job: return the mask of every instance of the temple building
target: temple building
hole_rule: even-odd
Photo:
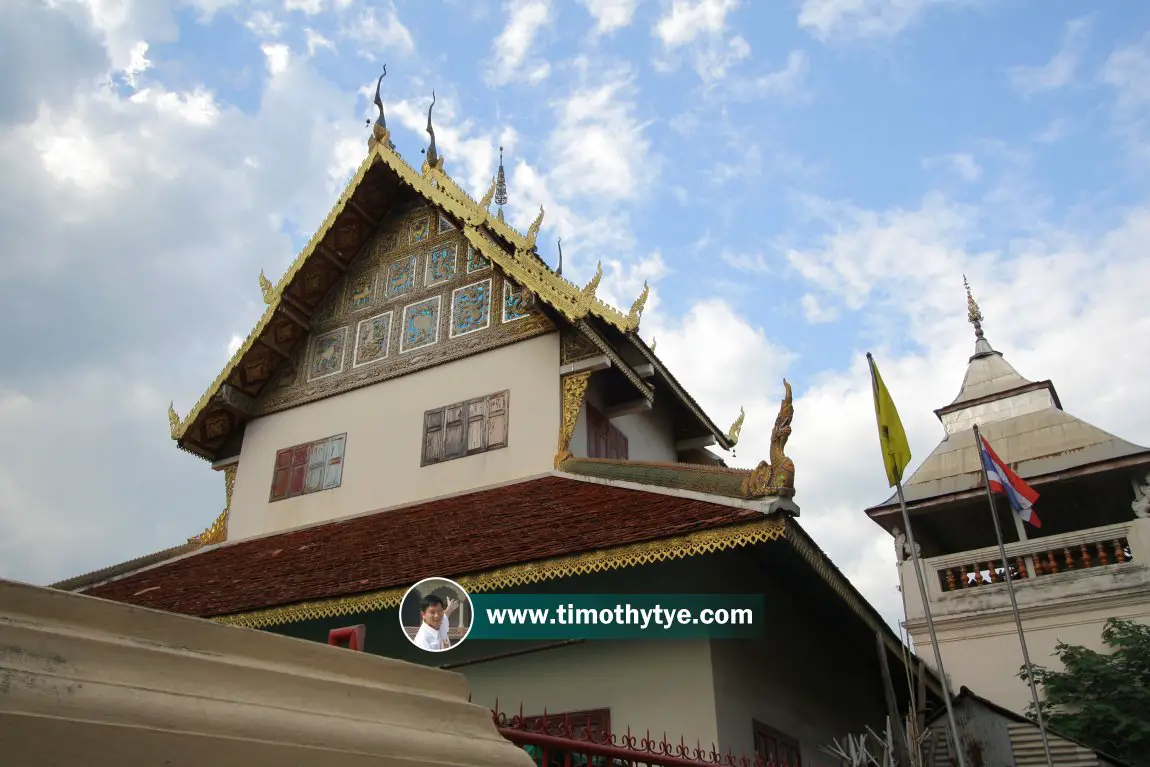
[[[1016,712],[1024,712],[1031,699],[1028,684],[1017,676],[1024,660],[1004,578],[1004,566],[1010,566],[1031,663],[1057,668],[1054,652],[1057,642],[1102,649],[1102,628],[1109,617],[1150,622],[1150,451],[1091,425],[1065,411],[1052,381],[1024,379],[988,341],[982,329],[983,315],[967,287],[968,318],[975,330],[975,348],[955,401],[935,411],[945,430],[943,440],[903,484],[915,540],[921,552],[927,595],[945,668],[955,690],[962,685]],[[1009,563],[1001,561],[973,432],[975,424],[999,457],[1040,494],[1035,507],[1041,526],[1023,523],[1004,501],[997,506]],[[932,660],[931,639],[895,496],[865,512],[894,537],[907,613],[906,627],[920,656]]]
[[[222,472],[226,503],[206,532],[176,547],[54,585],[58,589],[323,642],[331,629],[364,624],[367,652],[456,669],[467,676],[475,702],[537,714],[577,712],[604,727],[658,733],[744,754],[758,752],[793,765],[838,763],[820,750],[834,738],[882,725],[887,714],[876,635],[891,668],[900,707],[908,706],[907,665],[915,662],[900,640],[798,524],[794,465],[784,452],[794,417],[790,385],[786,383],[768,457],[752,469],[728,468],[718,454],[737,444],[744,418],[724,432],[698,405],[638,333],[648,289],[624,312],[595,297],[602,269],[584,287],[573,284],[538,254],[543,211],[523,234],[502,216],[507,194],[502,162],[488,192],[476,202],[447,174],[428,112],[429,142],[421,171],[406,163],[391,142],[377,85],[377,118],[365,158],[323,224],[284,275],[275,282],[259,275],[267,311],[233,357],[184,418],[169,410],[171,436],[178,447]],[[470,640],[443,656],[420,652],[402,634],[398,613],[405,589],[427,577],[450,577],[472,593],[546,590],[561,593],[753,593],[767,596],[765,635],[758,640],[502,642]],[[926,673],[922,698],[939,693],[937,679]]]

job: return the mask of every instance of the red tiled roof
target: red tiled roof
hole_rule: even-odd
[[[318,599],[340,597],[411,585],[426,577],[464,575],[506,566],[681,535],[694,531],[760,520],[762,513],[684,498],[550,476],[512,485],[223,546],[199,553],[91,588],[86,595],[201,617],[221,616]]]

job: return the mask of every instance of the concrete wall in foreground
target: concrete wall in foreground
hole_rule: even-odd
[[[0,580],[0,762],[6,767],[48,767],[83,764],[87,767],[201,767],[254,767],[289,764],[300,767],[408,766],[532,767],[528,754],[498,735],[487,708],[469,703],[466,680],[459,674],[253,630],[237,628],[44,588]]]

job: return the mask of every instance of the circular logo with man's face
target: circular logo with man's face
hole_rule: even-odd
[[[405,635],[416,647],[428,652],[442,652],[452,649],[462,643],[470,632],[473,620],[472,605],[469,596],[459,584],[447,578],[427,578],[413,585],[404,596],[399,611],[400,625]]]

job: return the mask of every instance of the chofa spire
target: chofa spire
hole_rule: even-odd
[[[976,341],[975,354],[972,359],[997,353],[986,339],[981,324],[984,318],[979,306],[973,296],[967,278],[963,274],[963,282],[967,299],[968,321],[974,328]]]
[[[437,150],[435,134],[432,121],[432,114],[436,99],[435,92],[433,90],[431,103],[428,110],[428,116],[426,130],[429,136],[429,144],[426,150],[426,158],[424,168],[425,172],[429,169],[442,169],[443,163],[443,159],[439,154]]]
[[[391,142],[389,130],[387,129],[384,111],[384,107],[381,96],[381,87],[382,81],[387,74],[386,65],[384,63],[382,73],[378,79],[374,99],[374,103],[377,108],[378,112],[377,118],[372,129],[372,134],[368,141],[369,150],[374,148],[378,143],[385,143],[389,148],[394,149],[394,144]]]

